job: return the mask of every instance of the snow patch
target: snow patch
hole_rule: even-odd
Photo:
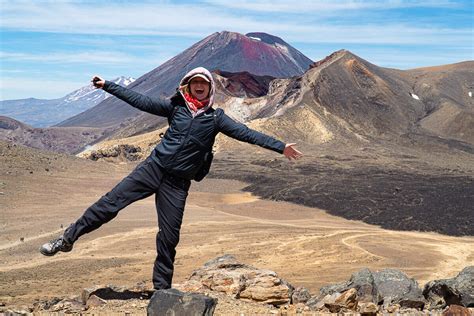
[[[254,40],[261,41],[261,39],[257,37],[254,37],[250,36],[248,37]]]
[[[470,90],[468,93],[469,97],[472,97],[472,92]]]
[[[277,43],[274,43],[275,47],[281,51],[283,55],[287,57],[299,70],[303,72],[305,71],[298,63],[293,57],[290,51],[289,50],[288,46]]]
[[[412,93],[410,93],[410,96],[415,99],[417,100],[421,100],[420,99],[416,94]]]
[[[126,77],[122,76],[116,79],[112,80],[113,82],[120,85],[127,86],[137,80],[131,77]]]

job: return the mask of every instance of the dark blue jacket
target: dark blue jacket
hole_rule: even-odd
[[[249,128],[245,125],[235,121],[225,114],[222,109],[215,110],[211,107],[205,112],[194,117],[179,93],[170,99],[152,98],[123,87],[110,81],[105,81],[104,90],[126,102],[134,107],[146,112],[160,116],[166,117],[170,120],[170,125],[163,137],[161,142],[157,145],[152,154],[152,158],[162,167],[175,176],[191,180],[202,166],[205,154],[211,150],[217,134],[221,132],[230,137],[282,153],[286,144],[274,138]],[[216,125],[213,115],[216,114]],[[177,107],[176,111],[172,110]]]

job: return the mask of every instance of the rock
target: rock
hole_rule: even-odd
[[[327,295],[331,295],[335,293],[341,293],[349,289],[349,282],[342,282],[344,283],[339,283],[325,286],[321,288],[320,289],[320,293],[319,297],[321,298],[327,296]]]
[[[471,316],[471,313],[468,308],[458,305],[451,305],[444,311],[443,312],[442,316]]]
[[[461,304],[461,297],[459,292],[454,288],[447,283],[442,280],[435,280],[427,283],[424,288],[423,293],[428,302],[428,309],[440,309],[452,304]]]
[[[424,296],[428,302],[430,309],[444,308],[445,306],[454,304],[466,307],[470,307],[474,306],[474,266],[470,266],[463,269],[456,277],[449,279],[445,279],[430,281],[424,286],[423,293]]]
[[[101,286],[93,286],[95,287],[88,288],[84,288],[82,291],[81,296],[82,302],[83,304],[87,304],[87,301],[92,294],[93,293],[98,290],[102,288]]]
[[[417,283],[414,279],[410,279],[400,271],[392,269],[386,269],[379,272],[372,272],[368,269],[362,269],[352,275],[349,281],[323,287],[317,300],[327,294],[340,293],[347,291],[350,289],[357,289],[358,302],[371,302],[377,305],[382,303],[387,306],[400,303],[401,307],[423,309],[425,301],[421,291],[418,287]]]
[[[372,273],[369,269],[365,268],[351,275],[350,280],[345,282],[332,285],[325,286],[320,289],[320,297],[337,292],[341,293],[351,288],[357,289],[357,294],[359,302],[372,302],[377,304],[382,300],[377,290],[374,282],[374,278]]]
[[[310,293],[309,292],[306,288],[302,287],[297,287],[293,292],[291,298],[291,303],[296,305],[297,304],[302,303],[306,303],[311,297]]]
[[[357,288],[357,294],[359,302],[371,302],[377,304],[380,302],[381,298],[378,292],[374,282],[374,278],[372,273],[369,269],[365,268],[351,275],[351,279],[349,281],[349,287]]]
[[[103,299],[100,298],[95,295],[92,295],[88,298],[87,303],[87,308],[97,307],[102,306],[107,304],[107,302]]]
[[[393,269],[385,269],[379,272],[373,273],[374,282],[379,296],[383,298],[384,305],[399,303],[401,307],[408,308],[424,309],[425,301],[422,292],[418,287],[418,283],[413,279],[408,278],[405,274],[400,271]]]
[[[363,316],[376,316],[378,311],[378,306],[375,304],[371,302],[364,302],[358,304],[358,309],[359,313]]]
[[[38,301],[33,304],[33,307],[35,311],[49,310],[50,309],[55,305],[60,302],[61,302],[62,299],[57,297],[55,297],[49,300],[39,301]]]
[[[397,313],[400,309],[400,305],[398,304],[394,304],[392,305],[388,304],[383,306],[383,310],[388,312],[389,313]]]
[[[338,297],[335,299],[334,303],[325,303],[325,307],[327,307],[331,313],[338,313],[342,310],[347,309],[355,311],[357,308],[358,301],[357,300],[357,291],[354,287],[344,292]]]
[[[150,300],[147,309],[147,313],[149,316],[182,315],[198,315],[209,316],[213,314],[218,300],[201,294],[190,294],[181,292],[175,289],[167,289],[165,290],[160,290],[155,292]]]
[[[275,272],[268,270],[256,270],[246,272],[241,280],[242,287],[240,293],[238,294],[238,298],[252,300],[273,305],[280,305],[290,303],[293,287],[278,277],[278,276]]]
[[[85,310],[86,310],[86,306],[80,301],[77,299],[64,299],[59,302],[51,307],[50,310],[51,312],[66,311],[70,313],[79,313]]]
[[[277,306],[290,303],[294,287],[284,280],[278,277],[276,273],[270,270],[258,269],[249,265],[237,262],[236,258],[230,255],[225,255],[209,261],[201,268],[194,271],[187,281],[182,284],[180,288],[185,291],[201,291],[209,289],[213,291],[223,292],[236,298],[251,300],[273,305]]]
[[[327,294],[326,296],[321,299],[318,299],[318,297],[313,297],[309,300],[308,300],[306,304],[310,309],[315,310],[321,310],[325,308],[326,304],[333,304],[340,295],[341,297],[341,293],[336,292],[332,294]]]

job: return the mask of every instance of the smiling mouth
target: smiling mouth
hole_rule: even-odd
[[[204,93],[204,90],[196,89],[196,93],[200,94]]]

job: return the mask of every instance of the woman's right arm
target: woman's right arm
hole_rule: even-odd
[[[109,93],[131,105],[136,108],[149,113],[157,115],[166,117],[170,115],[172,111],[173,107],[169,99],[159,98],[152,98],[141,94],[130,89],[126,88],[107,80],[103,80],[102,78],[98,77],[98,78],[102,79],[97,85],[93,78],[93,83],[97,88],[101,88],[105,91]]]

